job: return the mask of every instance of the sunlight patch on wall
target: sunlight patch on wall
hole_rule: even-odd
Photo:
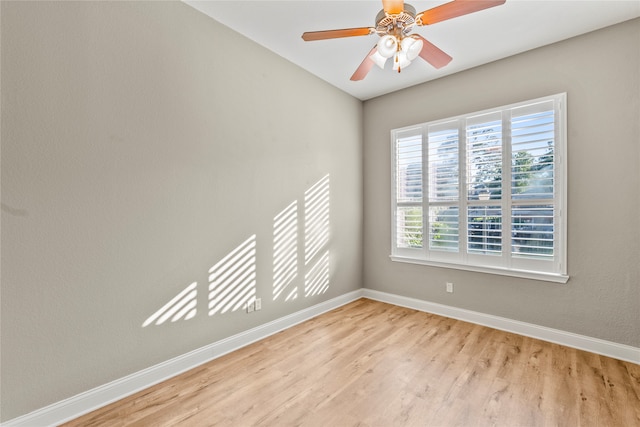
[[[305,193],[305,265],[309,264],[313,259],[329,242],[329,204],[330,200],[329,185],[329,175],[326,175],[309,189]]]
[[[160,309],[144,321],[141,327],[145,327],[153,323],[160,325],[164,323],[168,320],[172,322],[179,320],[187,320],[193,318],[197,313],[197,282],[193,282],[178,294]]]
[[[274,218],[273,225],[273,300],[283,297],[287,301],[296,299],[298,293],[297,286],[291,286],[298,273],[297,268],[298,236],[297,201],[295,201],[286,208]]]
[[[329,242],[330,218],[330,194],[329,175],[326,175],[305,192],[305,230],[304,234],[305,246],[305,266],[306,270],[304,283],[305,297],[322,294],[327,291],[329,284],[329,251],[327,247]]]
[[[220,313],[232,312],[245,307],[255,299],[256,291],[256,235],[254,234],[227,255],[209,270],[209,316]]]
[[[322,294],[328,290],[329,286],[329,251],[326,251],[308,271],[305,275],[305,297]]]

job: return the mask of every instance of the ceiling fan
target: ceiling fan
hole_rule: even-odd
[[[378,14],[375,21],[375,27],[366,27],[330,30],[306,32],[302,35],[303,40],[311,41],[376,34],[381,37],[379,41],[370,51],[351,77],[352,82],[364,79],[375,63],[382,69],[388,59],[393,57],[393,69],[399,72],[419,56],[436,68],[440,68],[448,64],[453,58],[418,34],[411,34],[414,26],[422,26],[429,25],[503,4],[507,0],[455,0],[416,14],[415,8],[401,0],[382,0],[383,8]]]

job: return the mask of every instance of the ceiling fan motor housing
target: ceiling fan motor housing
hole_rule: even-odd
[[[380,11],[376,17],[376,33],[381,36],[386,35],[394,35],[400,39],[409,34],[411,31],[416,21],[416,11],[414,7],[405,3],[404,6],[404,10],[398,14],[388,14],[383,10]]]

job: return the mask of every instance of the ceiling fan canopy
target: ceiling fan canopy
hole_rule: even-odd
[[[375,34],[380,36],[380,40],[369,53],[352,76],[351,81],[363,80],[374,65],[384,68],[387,59],[393,57],[393,69],[399,72],[410,64],[412,60],[419,56],[436,68],[445,67],[453,58],[418,34],[411,34],[415,26],[424,26],[472,13],[503,4],[507,0],[455,0],[419,13],[410,4],[406,4],[403,0],[382,0],[383,8],[376,16],[374,27],[365,27],[308,32],[303,33],[302,38],[306,41],[313,41]]]

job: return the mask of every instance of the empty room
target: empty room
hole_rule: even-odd
[[[4,426],[528,426],[639,426],[640,417],[640,1],[418,0],[302,1],[1,1],[0,6],[1,185],[0,422]]]

